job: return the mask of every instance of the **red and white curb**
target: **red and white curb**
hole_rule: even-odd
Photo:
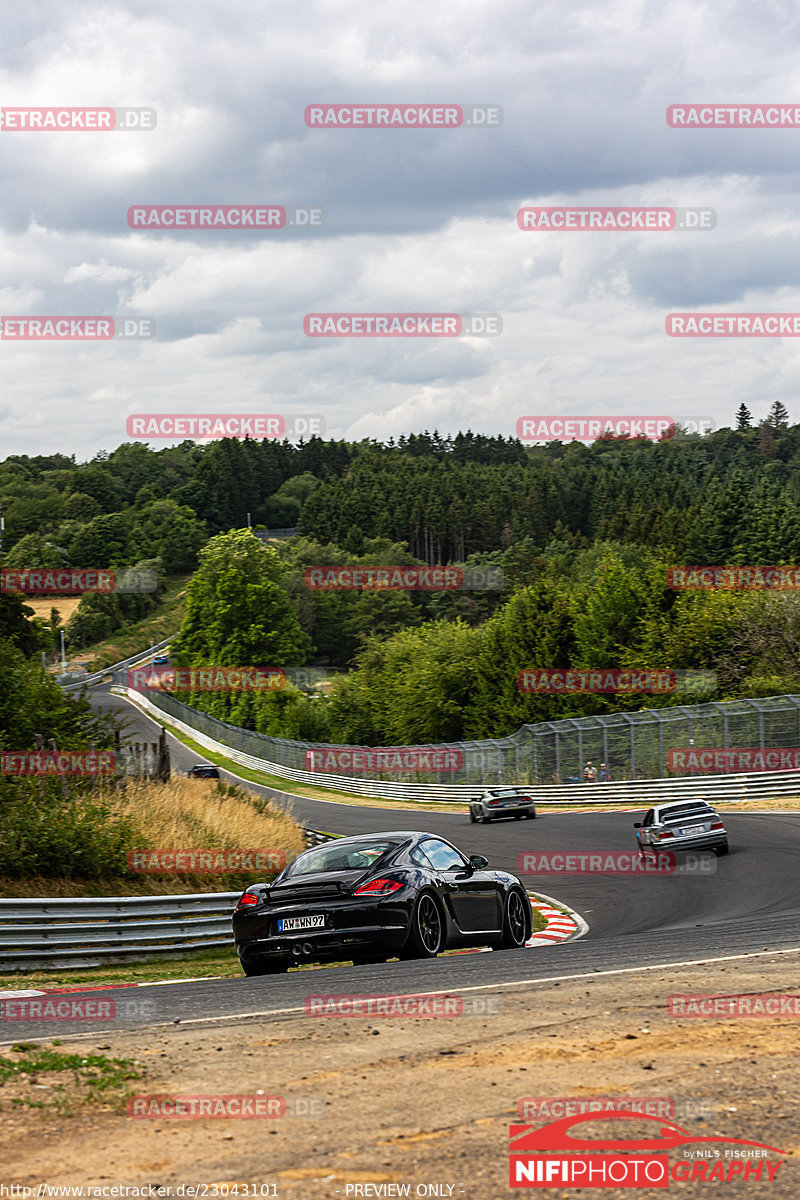
[[[529,893],[530,905],[546,919],[546,927],[532,936],[525,944],[526,948],[554,944],[583,936],[588,930],[588,925],[578,913],[562,905],[557,901],[540,893],[534,895]],[[192,978],[104,984],[96,985],[48,986],[37,989],[0,990],[0,1000],[73,993],[82,993],[101,990],[117,990],[123,988],[146,987],[215,980],[223,977],[205,976]],[[491,952],[490,948],[484,947],[449,952],[452,955]]]
[[[554,944],[583,936],[588,930],[588,925],[578,913],[555,900],[540,893],[529,895],[532,908],[545,918],[546,927],[535,934],[526,943],[526,947]]]

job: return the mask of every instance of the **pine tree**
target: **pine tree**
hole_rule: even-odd
[[[780,401],[776,400],[771,406],[768,417],[766,419],[766,424],[773,428],[785,428],[788,424],[788,411]]]
[[[737,412],[737,429],[742,430],[750,428],[752,423],[752,417],[750,412],[744,403],[742,403]]]

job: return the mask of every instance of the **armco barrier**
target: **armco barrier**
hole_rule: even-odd
[[[169,637],[143,651],[93,674],[84,676],[72,681],[70,675],[58,676],[57,681],[65,691],[70,691],[97,683],[113,672],[146,661],[148,657],[169,645],[175,635]]]
[[[0,898],[0,971],[73,968],[98,965],[113,959],[185,952],[232,944],[231,916],[240,891],[193,894],[100,898],[38,899]],[[306,829],[306,840],[310,846],[330,839],[330,835]]]
[[[700,795],[712,802],[753,801],[800,795],[800,770],[729,775],[691,776],[671,778],[570,785],[524,785],[526,794],[533,796],[538,806],[554,806],[599,807],[618,804],[641,808]],[[369,797],[430,803],[438,801],[465,803],[485,790],[483,785],[391,782],[306,771],[253,756],[216,740],[150,702],[143,694],[115,685],[111,690],[125,696],[161,724],[181,731],[203,747],[243,766],[295,782]]]

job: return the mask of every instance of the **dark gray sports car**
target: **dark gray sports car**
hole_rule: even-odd
[[[523,947],[531,935],[531,905],[519,878],[504,871],[487,870],[488,860],[479,854],[468,858],[443,838],[424,832],[395,831],[333,840],[300,854],[272,883],[251,885],[241,896],[233,916],[233,932],[241,964],[247,976],[278,973],[308,961],[384,961],[390,957],[431,958],[448,948],[476,945],[510,949]]]

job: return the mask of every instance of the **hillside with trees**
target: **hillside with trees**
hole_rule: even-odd
[[[701,436],[682,432],[656,443],[624,438],[530,446],[511,438],[424,433],[393,441],[280,443],[229,440],[153,451],[135,442],[83,464],[67,458],[13,456],[0,463],[0,503],[6,519],[3,566],[122,566],[150,562],[164,575],[194,572],[175,656],[183,665],[301,666],[312,662],[344,670],[326,699],[293,689],[262,696],[190,696],[191,702],[229,720],[282,737],[379,744],[500,736],[527,722],[687,700],[683,697],[520,695],[515,676],[525,666],[702,669],[716,673],[716,687],[693,700],[800,692],[800,616],[795,592],[675,592],[666,585],[669,565],[792,564],[800,560],[800,432],[779,404],[754,427],[748,410],[738,410],[736,427]],[[497,567],[506,579],[503,591],[311,591],[303,583],[306,566],[359,564]],[[141,617],[155,596],[85,598],[66,630],[74,645]],[[248,521],[256,531],[297,526],[299,536],[265,544],[246,529]]]

